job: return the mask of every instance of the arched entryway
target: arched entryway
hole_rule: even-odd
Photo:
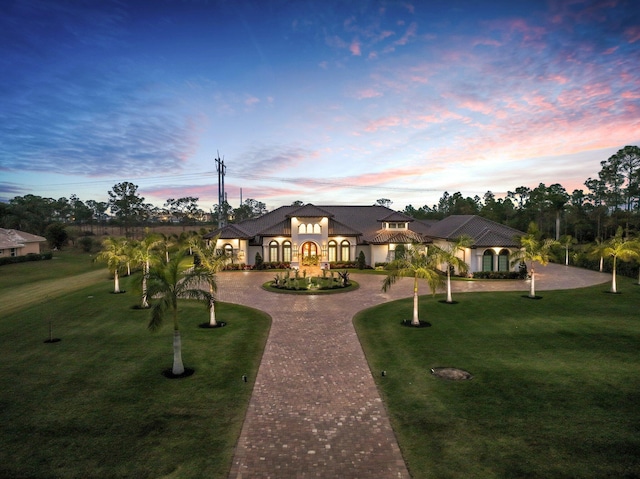
[[[315,257],[319,256],[318,255],[318,249],[317,245],[313,242],[310,241],[306,242],[302,245],[301,250],[302,258]]]

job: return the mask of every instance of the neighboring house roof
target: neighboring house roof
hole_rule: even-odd
[[[428,235],[433,238],[437,238],[452,241],[463,235],[470,236],[474,241],[473,247],[519,247],[520,245],[516,238],[524,234],[520,231],[515,229],[476,215],[453,215],[439,221],[430,227]]]
[[[28,243],[34,243],[45,242],[46,238],[17,230],[0,228],[0,249],[20,248],[25,246]]]

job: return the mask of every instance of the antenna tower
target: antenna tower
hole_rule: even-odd
[[[215,160],[216,164],[216,170],[218,174],[218,228],[221,228],[225,226],[227,221],[225,209],[226,195],[224,189],[224,177],[226,173],[226,167],[224,164],[224,160],[221,160],[218,151],[218,156]]]

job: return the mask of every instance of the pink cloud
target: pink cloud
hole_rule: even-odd
[[[624,33],[627,38],[629,43],[634,43],[638,41],[640,41],[640,26],[636,25],[633,26],[626,29],[625,29]]]
[[[379,91],[375,89],[371,88],[366,88],[368,89],[361,90],[357,92],[356,91],[355,97],[358,99],[366,99],[380,97],[384,95]]]
[[[350,44],[349,49],[352,55],[357,56],[361,56],[361,45],[359,41],[355,40]]]

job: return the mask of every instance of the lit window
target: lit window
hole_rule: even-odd
[[[332,240],[328,242],[328,261],[331,262],[336,262],[337,260],[337,245],[336,241]]]
[[[224,251],[225,255],[229,257],[233,256],[233,249],[232,245],[228,244],[225,244],[224,247]]]
[[[278,260],[278,244],[275,240],[270,242],[269,247],[269,261],[272,262],[277,262]]]
[[[509,252],[507,249],[503,249],[499,252],[498,261],[498,271],[509,271]]]
[[[283,261],[286,262],[291,262],[291,253],[292,251],[291,246],[291,242],[286,240],[283,244]]]
[[[348,241],[344,240],[341,244],[341,260],[345,262],[350,260],[350,245]]]
[[[494,269],[494,252],[491,250],[486,250],[483,255],[483,265],[482,270],[485,271],[493,271]]]

